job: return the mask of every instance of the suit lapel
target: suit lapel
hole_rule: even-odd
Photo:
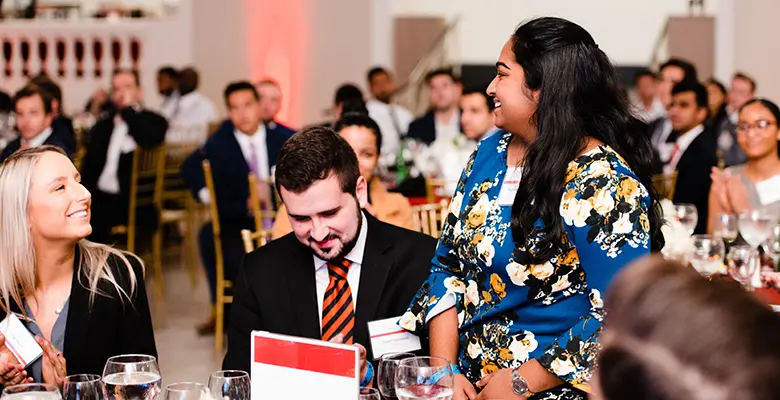
[[[226,144],[227,148],[224,156],[229,158],[233,158],[233,154],[237,156],[234,161],[237,166],[246,177],[250,170],[246,160],[233,130],[228,132],[226,132]]]
[[[368,227],[363,262],[361,267],[360,282],[358,290],[358,299],[356,309],[355,339],[357,343],[368,343],[367,323],[375,320],[380,299],[392,266],[392,260],[386,256],[392,245],[386,238],[387,235],[382,232],[380,222],[371,216],[367,214]]]
[[[90,312],[89,297],[89,293],[79,280],[79,260],[80,256],[77,248],[74,259],[74,269],[65,332],[64,348],[62,350],[65,357],[79,357],[85,349],[89,348],[87,332],[91,329],[88,325],[88,313]],[[82,274],[84,282],[86,283],[86,277]],[[96,301],[99,301],[99,296],[96,296]]]
[[[291,250],[289,254],[292,259],[284,269],[287,282],[287,292],[291,297],[288,302],[293,306],[298,324],[300,337],[321,338],[319,315],[317,302],[315,273],[313,257],[310,250],[293,238],[296,248]]]

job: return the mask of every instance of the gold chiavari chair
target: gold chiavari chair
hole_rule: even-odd
[[[245,253],[249,253],[260,247],[265,245],[272,240],[272,235],[270,231],[261,230],[253,232],[244,228],[241,232],[242,240],[244,245]]]
[[[437,199],[441,197],[447,182],[443,179],[433,178],[426,178],[425,182],[426,184],[426,196],[428,204],[433,204],[437,202]],[[448,196],[452,194],[447,194],[443,196]]]
[[[209,210],[212,223],[213,237],[215,246],[216,270],[216,285],[215,314],[216,318],[215,337],[215,347],[218,352],[222,351],[224,343],[224,337],[225,305],[233,302],[232,295],[227,295],[226,290],[232,287],[232,281],[225,279],[225,272],[222,243],[220,233],[221,233],[217,201],[213,176],[209,160],[203,160],[202,165],[206,186],[210,194]]]
[[[263,197],[266,197],[269,201],[274,203],[277,210],[281,203],[276,193],[272,179],[260,179],[250,172],[248,178],[249,189],[251,202],[251,211],[253,215],[255,224],[255,229],[257,232],[264,230],[264,220],[268,220],[273,221],[276,216],[276,210],[263,208]]]
[[[431,236],[438,238],[441,232],[442,227],[448,211],[448,201],[443,200],[438,203],[434,203],[415,206],[412,207],[413,215],[413,219],[416,230]]]
[[[656,191],[660,197],[671,200],[674,196],[678,173],[678,171],[676,170],[671,173],[667,174],[658,174],[653,176],[653,185]]]

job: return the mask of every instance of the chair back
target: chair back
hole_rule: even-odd
[[[426,198],[428,203],[432,204],[436,203],[439,198],[446,197],[451,195],[451,193],[443,193],[446,187],[447,182],[443,179],[433,178],[425,178],[426,190]]]
[[[671,173],[667,174],[658,174],[653,176],[653,185],[660,198],[669,199],[669,200],[673,199],[678,175],[678,171],[676,170]]]
[[[280,199],[276,194],[274,184],[272,179],[261,179],[250,172],[248,178],[249,189],[251,202],[251,211],[253,215],[255,224],[255,231],[261,231],[265,229],[264,220],[268,220],[272,221],[276,218],[276,213],[281,203]],[[265,203],[270,203],[274,205],[271,206]],[[264,203],[263,199],[267,199]]]
[[[415,206],[412,207],[414,225],[416,230],[431,236],[438,238],[441,232],[442,227],[448,211],[448,201],[444,200],[437,203],[433,203]]]
[[[135,234],[137,223],[137,207],[148,205],[154,207],[158,217],[161,209],[161,201],[163,180],[165,145],[162,144],[156,147],[146,149],[138,147],[133,153],[133,163],[131,175],[129,205],[127,229],[127,250],[135,253]]]
[[[251,252],[260,247],[264,246],[272,240],[272,236],[271,232],[262,230],[253,232],[244,228],[241,232],[242,239],[245,251],[247,254]]]
[[[219,267],[222,263],[222,246],[220,233],[221,233],[217,200],[214,183],[213,175],[209,160],[204,160],[202,163],[204,178],[210,197],[210,201],[208,205],[210,218],[211,218],[214,243],[215,243],[215,252],[217,264],[217,280],[219,281],[220,272],[221,272],[224,280],[224,269]]]
[[[194,152],[200,148],[200,141],[188,141],[186,142],[167,143],[166,147],[164,171],[163,192],[163,200],[182,200],[190,198],[190,192],[181,173],[181,168],[184,161]]]

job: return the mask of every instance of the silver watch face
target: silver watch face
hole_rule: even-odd
[[[513,390],[515,394],[520,395],[524,395],[529,392],[529,389],[527,383],[515,370],[513,373]]]

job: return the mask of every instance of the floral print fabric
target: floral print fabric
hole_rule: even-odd
[[[499,369],[517,367],[533,358],[569,385],[576,387],[586,387],[596,358],[603,314],[602,294],[617,271],[635,258],[649,253],[649,232],[648,211],[651,202],[648,193],[621,157],[608,146],[600,146],[570,162],[561,195],[560,214],[565,226],[565,235],[555,255],[544,263],[534,265],[529,261],[544,233],[541,221],[537,222],[534,230],[524,244],[516,245],[510,228],[511,206],[499,206],[498,197],[506,172],[506,153],[511,134],[503,133],[485,139],[466,165],[451,203],[428,278],[399,322],[404,329],[418,333],[424,332],[432,311],[444,296],[454,296],[458,318],[460,339],[458,363],[462,373],[473,383]]]

